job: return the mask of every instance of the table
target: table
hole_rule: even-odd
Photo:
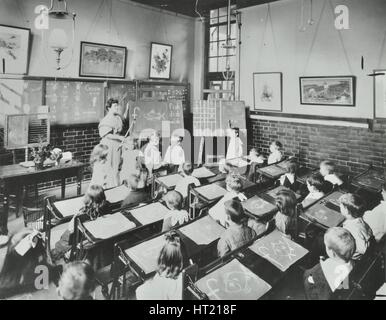
[[[9,195],[10,185],[18,191],[19,203],[24,196],[26,187],[28,185],[35,185],[42,182],[57,180],[61,180],[61,195],[63,199],[65,196],[65,178],[76,176],[77,180],[77,194],[81,195],[81,183],[83,179],[83,170],[86,165],[84,163],[74,160],[68,162],[60,165],[42,169],[36,169],[35,167],[29,168],[24,167],[19,164],[0,166],[0,181],[4,187],[3,210],[2,214],[6,217],[8,217],[9,207]]]

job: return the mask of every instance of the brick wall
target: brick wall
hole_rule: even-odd
[[[335,162],[339,171],[345,173],[353,175],[359,173],[365,169],[371,164],[379,168],[385,168],[386,150],[386,122],[381,122],[375,123],[372,131],[367,129],[304,124],[285,122],[251,119],[248,126],[249,148],[256,147],[260,148],[263,153],[269,153],[269,145],[272,140],[278,140],[282,142],[287,156],[292,155],[298,157],[302,165],[317,167],[321,160],[329,159]]]

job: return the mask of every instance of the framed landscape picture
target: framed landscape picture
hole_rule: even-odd
[[[307,105],[320,105],[343,106],[355,106],[355,76],[325,76],[323,77],[299,77],[300,87],[300,103]]]
[[[163,44],[151,42],[150,59],[150,70],[149,79],[164,79],[169,80],[171,76],[171,72],[172,50],[172,45]]]
[[[126,70],[127,51],[126,47],[86,42],[81,42],[79,76],[84,77],[93,77],[116,78],[125,78]]]
[[[386,69],[382,70],[374,70],[374,74],[377,76],[374,76],[374,96],[375,118],[381,118],[386,119]]]
[[[3,25],[0,25],[0,74],[28,74],[28,67],[30,44],[30,29]]]
[[[255,110],[276,111],[282,111],[282,72],[253,72],[254,108]]]

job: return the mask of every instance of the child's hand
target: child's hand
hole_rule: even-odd
[[[247,200],[247,198],[243,193],[239,193],[238,196],[238,198],[241,200],[239,201],[243,201]]]

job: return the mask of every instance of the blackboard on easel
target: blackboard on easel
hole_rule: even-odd
[[[171,100],[169,101],[138,101],[130,104],[130,118],[135,114],[137,119],[133,131],[137,135],[144,137],[150,135],[154,130],[159,132],[162,137],[169,137],[174,133],[184,136],[183,108],[181,100]]]

